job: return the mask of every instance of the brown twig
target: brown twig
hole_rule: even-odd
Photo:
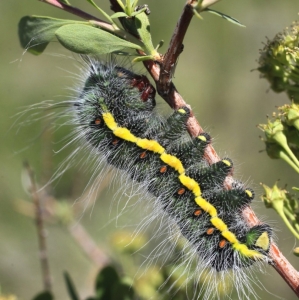
[[[46,241],[46,233],[44,228],[43,219],[43,214],[42,210],[39,196],[37,190],[34,175],[34,173],[31,168],[27,162],[25,161],[24,166],[27,171],[30,181],[30,191],[35,209],[35,217],[37,232],[38,234],[39,252],[40,259],[42,272],[44,288],[47,291],[51,291],[52,287],[52,283],[51,279],[48,259]]]
[[[184,8],[181,16],[176,26],[173,34],[167,51],[162,60],[159,79],[157,83],[157,88],[160,95],[169,95],[169,90],[172,80],[173,75],[177,60],[183,49],[183,41],[188,28],[192,18],[194,14],[193,11],[193,2],[198,3],[192,0],[186,4]]]
[[[60,9],[70,13],[79,17],[86,20],[91,20],[98,21],[101,26],[107,27],[107,30],[109,30],[113,31],[113,27],[110,23],[106,22],[87,13],[73,6],[68,5],[57,0],[38,0],[41,2],[46,3]]]
[[[82,207],[75,209],[72,205],[72,212],[66,216],[57,214],[58,208],[57,209],[58,200],[49,195],[44,188],[41,192],[37,193],[36,188],[36,183],[34,179],[34,175],[27,162],[25,165],[30,179],[30,191],[32,195],[33,204],[23,201],[19,201],[16,207],[18,211],[25,215],[36,219],[36,224],[37,224],[40,248],[40,252],[42,253],[41,258],[47,261],[42,260],[42,267],[44,278],[48,279],[43,281],[48,284],[50,278],[48,265],[46,251],[43,249],[46,249],[44,229],[43,225],[44,221],[53,222],[59,222],[66,225],[67,228],[71,235],[90,260],[100,269],[107,265],[111,262],[110,258],[105,253],[96,243],[81,224],[73,219],[73,214],[76,215],[76,211],[82,212]],[[111,173],[109,173],[104,180],[101,180],[101,185],[97,192],[102,191],[111,181]],[[92,187],[88,189],[82,198],[92,197],[93,189]],[[40,202],[47,204],[41,210]],[[87,209],[86,205],[83,209]]]
[[[161,97],[174,109],[187,105],[183,98],[178,92],[172,82],[173,69],[181,52],[184,38],[193,15],[192,10],[193,0],[188,0],[184,7],[182,14],[176,26],[168,49],[159,65],[152,61],[144,61],[145,66],[157,85],[157,89]],[[271,253],[272,265],[297,295],[299,297],[299,275],[296,270],[283,255],[275,244],[272,242],[271,249]],[[203,131],[203,130],[192,113],[187,123],[187,129],[191,136],[196,136]],[[248,207],[243,212],[245,219],[249,225],[253,226],[262,223],[256,216],[252,209]],[[219,157],[213,147],[209,145],[205,153],[205,157],[210,164],[219,161]],[[201,9],[204,9],[221,0],[207,0],[202,3]],[[110,0],[113,10],[118,9],[116,0]],[[227,188],[231,188],[231,183],[232,178],[227,178],[226,183]]]
[[[60,9],[77,16],[83,19],[90,21],[95,25],[99,27],[104,30],[109,31],[109,32],[134,43],[139,43],[139,40],[137,39],[132,35],[119,28],[116,28],[111,24],[98,18],[83,11],[73,6],[68,5],[57,0],[39,0],[39,1],[50,5]]]
[[[159,93],[166,102],[174,109],[187,105],[184,100],[178,92],[172,82],[172,71],[178,57],[182,50],[182,45],[184,37],[190,23],[192,16],[190,13],[192,6],[193,0],[188,0],[184,7],[183,12],[173,34],[169,48],[159,65],[153,61],[146,61],[143,63],[155,82]],[[272,265],[293,290],[299,298],[299,274],[282,254],[274,243],[271,244],[271,253]],[[192,113],[187,123],[187,129],[191,136],[196,136],[203,131],[203,130]],[[243,212],[245,219],[249,225],[253,226],[262,223],[260,221],[250,207],[247,207]],[[213,147],[210,144],[205,153],[205,157],[209,163],[213,163],[219,161],[219,157]],[[221,0],[204,0],[201,5],[201,10],[203,10]],[[110,0],[112,10],[116,12],[121,10],[116,0]],[[54,0],[39,0],[54,5],[49,2],[58,2]],[[229,177],[225,185],[229,188],[230,184],[230,180]]]

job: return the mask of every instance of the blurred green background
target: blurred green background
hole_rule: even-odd
[[[298,175],[283,162],[270,160],[265,153],[258,153],[265,148],[258,136],[263,134],[256,127],[257,123],[266,123],[266,114],[270,115],[277,105],[288,103],[288,97],[268,91],[269,84],[256,71],[259,52],[267,38],[271,38],[298,17],[298,0],[281,1],[277,0],[267,1],[245,0],[241,1],[223,0],[213,8],[239,19],[247,28],[241,28],[210,14],[203,14],[204,20],[193,19],[184,43],[185,49],[179,60],[174,81],[178,90],[192,107],[200,123],[214,139],[214,145],[220,156],[232,157],[236,167],[235,177],[249,183],[256,191],[255,210],[262,219],[269,220],[276,230],[278,245],[295,267],[299,268],[299,261],[291,253],[296,241],[275,214],[264,208],[259,198],[261,193],[260,182],[272,185],[279,179],[282,186],[298,186]],[[45,100],[63,100],[72,93],[65,87],[73,87],[76,81],[69,72],[78,72],[74,59],[67,59],[71,55],[54,41],[41,56],[36,57],[21,50],[17,35],[17,23],[22,16],[30,14],[54,16],[59,18],[73,18],[73,16],[35,0],[21,1],[0,1],[1,32],[0,55],[1,103],[0,194],[1,207],[0,212],[0,285],[3,292],[16,294],[19,299],[30,299],[42,289],[36,232],[33,220],[21,213],[18,204],[20,199],[30,201],[30,196],[24,190],[22,181],[23,161],[28,160],[41,182],[50,176],[70,150],[54,154],[60,147],[58,141],[69,132],[54,133],[52,144],[45,146],[41,134],[46,121],[37,122],[23,128],[24,117],[19,119],[16,115],[30,105]],[[49,258],[54,291],[57,299],[68,299],[62,274],[65,269],[71,274],[82,297],[92,294],[92,287],[96,269],[73,240],[64,226],[57,224],[47,224]],[[117,201],[113,201],[113,192],[106,188],[91,208],[80,214],[80,221],[87,229],[95,241],[112,256],[111,235],[121,224],[127,224],[132,215],[125,215],[121,220],[115,221]],[[179,0],[149,1],[143,2],[149,4],[151,10],[150,21],[155,45],[163,38],[165,45],[160,51],[164,52],[185,1]],[[60,199],[67,199],[73,204],[81,194],[88,180],[88,174],[78,167],[65,174],[54,186],[54,195]],[[296,299],[294,294],[272,268],[265,266],[267,274],[259,276],[266,290],[285,299]],[[91,6],[84,1],[72,0],[74,5],[93,13]],[[273,295],[258,290],[257,294],[263,299],[267,299]],[[103,9],[109,10],[108,1],[96,1]],[[45,165],[45,157],[53,155],[51,162]],[[163,111],[165,104],[159,104]],[[116,190],[118,185],[113,185],[112,189]],[[138,221],[137,217],[130,224]]]

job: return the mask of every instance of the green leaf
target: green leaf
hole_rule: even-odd
[[[130,284],[122,281],[115,284],[113,290],[111,300],[131,300],[135,299],[135,294],[132,284]]]
[[[88,2],[103,14],[109,21],[110,22],[114,24],[114,23],[111,17],[103,10],[97,5],[95,3],[93,0],[85,0]]]
[[[50,292],[46,291],[41,293],[40,293],[31,300],[54,300],[54,298]]]
[[[146,50],[146,54],[154,56],[158,55],[158,54],[155,48],[152,43],[152,40],[150,30],[150,24],[147,15],[143,12],[135,16],[135,24],[138,34],[140,37],[145,46]]]
[[[114,18],[127,17],[129,16],[125,13],[123,12],[118,12],[116,13],[115,13],[109,17],[113,18],[112,19]]]
[[[100,271],[97,277],[96,282],[95,288],[96,290],[96,298],[99,300],[111,299],[112,300],[112,295],[116,284],[118,284],[120,279],[114,267],[111,266],[107,266]]]
[[[84,24],[87,22],[82,22],[70,20],[57,19],[48,17],[38,16],[24,16],[20,21],[18,25],[18,33],[21,45],[23,48],[36,55],[41,54],[45,49],[50,41],[52,41],[55,36],[55,31],[64,25],[71,24]]]
[[[221,17],[230,22],[234,24],[242,27],[246,27],[245,25],[241,24],[238,20],[227,15],[223,13],[207,8],[203,11],[206,11]]]
[[[77,292],[71,278],[67,272],[64,272],[64,277],[67,287],[68,293],[72,300],[80,300]]]
[[[139,45],[128,42],[100,29],[86,25],[82,25],[74,24],[72,25],[67,25],[63,26],[56,31],[55,34],[58,40],[64,47],[73,52],[83,54],[106,54],[121,51],[126,48],[142,50],[142,49]]]

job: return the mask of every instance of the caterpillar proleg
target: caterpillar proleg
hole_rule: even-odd
[[[192,139],[188,136],[185,125],[191,111],[185,106],[176,110],[167,118],[161,117],[155,110],[155,89],[144,75],[138,75],[127,69],[112,62],[105,63],[92,58],[85,58],[89,68],[77,97],[66,103],[72,114],[72,123],[75,133],[75,140],[79,140],[92,154],[98,163],[103,161],[124,173],[130,181],[140,186],[143,194],[150,193],[155,199],[156,210],[168,218],[181,234],[191,250],[187,252],[197,261],[196,280],[208,270],[211,274],[208,291],[203,294],[199,291],[193,298],[212,299],[219,296],[213,286],[217,280],[224,280],[225,276],[229,275],[237,288],[239,299],[251,299],[256,296],[251,286],[251,267],[269,262],[269,251],[272,235],[272,229],[266,223],[251,227],[243,220],[242,211],[254,199],[254,191],[234,179],[230,191],[224,187],[224,179],[232,172],[233,162],[227,157],[211,165],[204,159],[204,151],[212,138],[205,132]]]

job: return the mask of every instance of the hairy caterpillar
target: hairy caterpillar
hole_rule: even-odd
[[[208,269],[217,280],[221,280],[229,273],[238,289],[241,298],[251,299],[246,293],[254,293],[250,286],[250,280],[245,271],[253,265],[270,261],[268,257],[272,232],[271,228],[264,223],[250,228],[245,222],[241,213],[243,208],[251,202],[255,193],[238,181],[234,181],[230,190],[224,188],[223,183],[227,175],[231,172],[233,165],[231,159],[225,158],[210,166],[204,158],[204,150],[212,140],[206,132],[193,139],[189,138],[184,127],[191,111],[185,106],[175,111],[167,118],[163,118],[155,112],[155,90],[145,76],[136,74],[111,62],[106,64],[92,59],[87,59],[89,67],[83,86],[76,99],[67,102],[73,115],[72,120],[75,132],[75,139],[80,139],[82,144],[87,147],[99,162],[104,161],[125,173],[129,179],[141,185],[143,192],[152,194],[155,198],[155,204],[162,215],[167,215],[171,222],[175,224],[192,249],[191,253],[198,259],[198,277],[202,274],[203,270]],[[211,279],[209,291],[202,296],[206,300],[214,296],[219,297],[213,288],[215,279]]]

